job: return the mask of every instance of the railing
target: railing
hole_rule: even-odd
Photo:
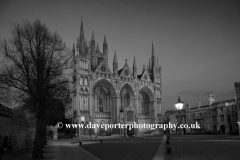
[[[108,119],[111,118],[111,113],[109,112],[97,112],[99,113],[94,113],[94,118],[104,118]]]

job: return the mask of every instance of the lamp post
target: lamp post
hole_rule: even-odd
[[[180,100],[180,97],[178,97],[178,100],[175,105],[176,108],[179,112],[180,119],[180,123],[182,123],[181,120],[182,120],[181,113],[184,103]],[[180,132],[181,138],[181,160],[182,160],[182,133],[181,134]],[[181,133],[182,131],[182,130],[181,128]]]
[[[80,123],[84,125],[85,123],[85,117],[80,117]],[[81,135],[81,127],[79,125],[79,136],[80,144],[82,140]],[[84,128],[83,127],[83,129],[84,129]]]

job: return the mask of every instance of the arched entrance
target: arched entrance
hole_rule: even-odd
[[[150,104],[149,97],[145,92],[141,91],[139,94],[139,102],[138,100],[139,104],[139,113],[142,114],[146,115],[150,114]]]
[[[105,79],[101,79],[95,83],[92,89],[92,97],[93,115],[94,120],[102,122],[99,124],[105,124],[106,122],[111,120],[112,123],[116,123],[117,121],[117,108],[116,104],[117,101],[116,96],[116,92],[113,86],[109,81]],[[94,132],[96,133],[94,134],[103,135],[107,135],[111,134],[111,131],[105,131],[105,129],[98,128],[97,134],[95,129]]]
[[[135,95],[133,90],[131,86],[130,86],[127,82],[122,88],[120,92],[120,110],[122,110],[122,111],[127,107],[135,107],[133,101],[134,103],[135,97]]]
[[[106,136],[111,134],[110,128],[106,129],[104,128],[106,127],[101,127],[101,125],[103,125],[108,124],[103,120],[99,123],[100,125],[99,127],[99,131],[98,135],[102,136]]]
[[[225,134],[225,127],[226,126],[222,125],[220,127],[220,132],[221,134]]]
[[[127,128],[127,135],[131,137],[132,136],[134,135],[134,128],[131,127],[131,129],[128,125]],[[129,130],[129,128],[130,128],[130,129]]]
[[[154,97],[151,91],[148,87],[144,87],[139,91],[138,98],[138,114],[148,119],[150,119],[151,106],[153,105],[152,102],[154,102]]]
[[[131,86],[127,83],[121,88],[119,96],[120,100],[120,123],[128,124],[127,128],[123,129],[120,130],[121,135],[128,136],[133,136],[134,134],[134,130],[133,128],[128,125],[130,125],[134,124],[135,121],[136,123],[136,114],[135,99],[135,95],[133,90]]]

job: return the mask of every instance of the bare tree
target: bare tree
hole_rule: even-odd
[[[4,60],[1,64],[2,69],[1,70],[0,81],[4,86],[16,88],[16,95],[22,102],[30,101],[36,116],[36,125],[35,144],[33,154],[33,158],[43,158],[42,149],[42,129],[44,125],[44,115],[51,104],[53,99],[60,99],[66,97],[68,78],[64,73],[64,71],[67,67],[69,61],[70,55],[66,53],[66,47],[60,36],[55,32],[49,31],[45,24],[41,23],[39,19],[33,22],[24,21],[20,24],[13,24],[12,32],[11,36],[8,40],[4,39],[1,43],[0,48],[4,58]]]

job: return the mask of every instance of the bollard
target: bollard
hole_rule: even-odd
[[[101,138],[100,142],[102,143],[103,142]]]
[[[167,154],[171,154],[171,147],[169,145],[167,148]]]
[[[82,144],[81,140],[80,142],[79,140],[79,146],[83,145]]]

